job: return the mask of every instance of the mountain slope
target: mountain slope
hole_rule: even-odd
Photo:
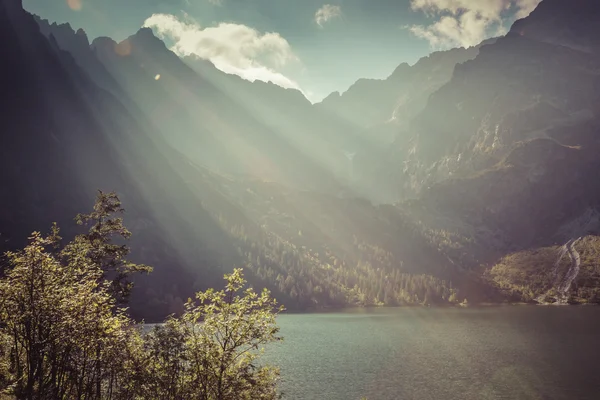
[[[131,95],[149,115],[157,115],[154,119],[164,133],[165,140],[196,162],[221,170],[236,173],[247,173],[265,180],[281,182],[297,187],[321,190],[328,190],[339,186],[335,181],[335,144],[327,137],[315,133],[310,127],[318,122],[310,112],[310,103],[297,91],[283,89],[272,84],[257,82],[252,83],[228,77],[209,64],[203,70],[210,69],[208,74],[197,73],[174,54],[148,28],[144,28],[119,44],[106,39],[96,39],[92,45],[101,60]],[[329,132],[339,132],[341,128],[337,127]],[[295,119],[291,118],[290,110],[294,110]]]
[[[133,232],[133,259],[155,266],[153,274],[138,279],[131,306],[136,316],[154,320],[181,309],[184,300],[195,291],[214,285],[223,273],[233,267],[245,267],[253,285],[270,287],[291,309],[386,304],[446,304],[457,301],[470,286],[482,289],[477,279],[460,276],[435,250],[407,218],[392,208],[379,208],[360,200],[341,199],[329,194],[302,191],[280,184],[215,172],[194,163],[167,144],[163,133],[156,129],[133,98],[128,98],[129,88],[120,87],[120,77],[113,77],[119,91],[125,94],[117,100],[112,92],[99,87],[92,73],[82,69],[76,57],[62,50],[56,39],[45,39],[32,17],[22,10],[19,3],[3,1],[0,10],[2,35],[12,39],[3,42],[0,52],[13,55],[6,65],[10,78],[2,82],[7,89],[0,97],[6,117],[3,121],[1,167],[3,171],[0,225],[7,240],[1,250],[20,247],[31,230],[43,228],[57,219],[67,238],[78,230],[68,223],[76,213],[89,209],[96,188],[118,191],[128,212],[125,223]],[[152,58],[161,64],[169,90],[182,81],[172,81],[168,74],[182,67],[175,60]],[[191,71],[189,85],[203,83]],[[144,48],[135,42],[156,39],[134,37],[133,47]],[[424,256],[411,253],[416,249]]]
[[[395,120],[401,127],[424,107],[429,95],[449,81],[456,65],[472,59],[478,54],[481,45],[468,48],[457,48],[446,51],[435,52],[428,56],[421,59],[413,66],[403,63],[386,79],[382,80],[370,79],[362,79],[358,81],[342,94],[335,92],[316,105],[317,108],[326,110],[363,129],[370,128]],[[494,40],[483,42],[484,45]]]
[[[117,190],[129,210],[126,221],[134,233],[134,257],[156,266],[155,274],[143,280],[136,300],[152,304],[152,308],[135,308],[138,316],[157,316],[169,312],[168,294],[175,292],[182,294],[193,293],[191,271],[184,268],[204,259],[206,273],[210,276],[210,268],[218,266],[219,260],[207,259],[205,248],[215,247],[229,253],[226,238],[183,183],[172,161],[177,159],[158,149],[153,139],[147,134],[153,128],[131,115],[113,96],[97,87],[75,63],[69,54],[59,51],[41,34],[33,18],[22,10],[19,2],[3,0],[0,4],[0,29],[3,37],[10,38],[0,45],[1,54],[10,54],[3,66],[1,105],[3,111],[0,167],[3,172],[0,182],[2,188],[0,222],[2,229],[2,251],[21,246],[25,238],[34,230],[47,229],[52,221],[60,222],[66,238],[75,232],[73,216],[90,209],[96,189]],[[190,219],[195,220],[196,226],[186,223]]]
[[[554,246],[598,231],[598,224],[589,223],[585,216],[596,212],[600,204],[600,187],[597,183],[600,119],[598,114],[600,75],[600,59],[591,51],[558,40],[556,36],[545,36],[543,28],[536,31],[532,27],[556,27],[557,32],[579,32],[581,22],[591,18],[600,24],[600,14],[588,13],[597,3],[590,1],[577,1],[576,11],[566,9],[572,6],[566,2],[546,0],[528,18],[518,21],[508,35],[481,49],[478,57],[457,67],[451,80],[430,97],[426,107],[411,123],[411,140],[398,139],[392,156],[400,172],[397,181],[404,196],[419,198],[404,204],[440,243],[445,243],[443,252],[465,268],[481,271],[481,266],[493,266],[505,254]],[[573,17],[586,13],[585,18]],[[538,276],[532,273],[531,282]]]
[[[577,26],[577,13],[585,12],[589,30],[595,22],[591,0],[578,0],[583,7],[561,19],[551,17],[566,7],[564,2],[545,0],[540,9],[516,24],[507,36],[473,48],[437,53],[411,67],[403,65],[386,81],[361,81],[346,94],[313,106],[299,92],[222,73],[207,61],[179,58],[146,28],[120,43],[101,37],[89,44],[82,31],[37,20],[48,41],[17,3],[3,2],[3,36],[17,39],[2,44],[3,54],[16,54],[8,64],[7,91],[0,96],[8,117],[2,139],[2,185],[0,221],[12,240],[48,223],[51,215],[63,222],[87,208],[97,186],[118,189],[128,209],[140,261],[158,266],[154,275],[142,279],[133,306],[145,316],[177,311],[190,292],[210,286],[223,271],[236,265],[246,268],[253,285],[270,287],[289,308],[300,309],[354,305],[443,304],[484,301],[523,300],[554,295],[543,272],[546,258],[522,278],[522,260],[565,246],[574,259],[578,251],[584,259],[595,251],[594,237],[600,230],[600,187],[598,181],[600,62],[590,44],[595,39]],[[576,301],[595,301],[595,268],[587,261],[581,267],[560,269],[559,290],[567,286]],[[376,206],[358,196],[379,202],[404,199],[401,204]],[[397,118],[385,124],[392,111]],[[585,46],[573,45],[580,37]]]
[[[590,53],[600,54],[600,38],[598,34],[597,24],[600,17],[600,3],[588,0],[574,0],[570,1],[558,0],[543,0],[529,17],[515,22],[511,28],[511,32],[535,40],[559,45]]]

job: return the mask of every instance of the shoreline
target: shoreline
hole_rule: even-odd
[[[460,304],[444,305],[409,305],[387,306],[359,306],[337,307],[330,307],[316,308],[297,310],[286,310],[279,315],[317,314],[325,314],[348,311],[352,310],[357,311],[368,311],[390,309],[410,309],[419,308],[442,309],[474,309],[499,307],[533,307],[537,306],[546,307],[577,307],[600,306],[600,304],[594,303],[565,304],[549,303],[522,302],[504,302],[500,303],[481,303],[464,305]],[[138,324],[149,325],[164,323],[164,319],[160,321],[137,321]]]
[[[290,315],[295,314],[304,314],[329,313],[340,312],[350,310],[366,310],[397,309],[420,308],[427,308],[438,309],[453,308],[457,309],[468,308],[474,308],[513,307],[518,307],[527,306],[532,307],[536,306],[551,307],[574,307],[595,306],[599,306],[600,304],[594,303],[563,304],[551,303],[523,302],[503,302],[501,303],[481,303],[464,305],[460,304],[446,305],[412,305],[390,306],[359,306],[337,307],[331,307],[315,308],[299,310],[287,310],[282,313]]]

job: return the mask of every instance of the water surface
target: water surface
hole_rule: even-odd
[[[600,307],[559,307],[519,306],[458,309],[412,308],[353,310],[335,313],[282,315],[278,320],[285,341],[269,349],[266,359],[281,366],[283,399],[298,400],[358,400],[365,395],[370,400],[414,399],[418,400],[555,399],[600,399]]]

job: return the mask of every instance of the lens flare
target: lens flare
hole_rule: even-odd
[[[81,10],[82,6],[82,0],[66,0],[69,7],[70,8],[75,11],[77,11]]]

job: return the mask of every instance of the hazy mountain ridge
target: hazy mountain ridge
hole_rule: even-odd
[[[451,79],[455,66],[472,59],[478,54],[480,45],[469,48],[455,48],[450,50],[435,52],[426,57],[422,58],[411,67],[406,62],[400,65],[385,79],[360,79],[345,92],[341,94],[337,92],[332,93],[316,106],[342,118],[363,129],[375,128],[372,131],[375,135],[384,123],[395,122],[394,129],[400,129],[424,107],[428,97]]]
[[[314,107],[320,110],[334,114],[360,128],[362,135],[371,142],[371,147],[359,149],[354,160],[354,179],[351,187],[360,195],[378,203],[396,202],[400,197],[397,174],[393,171],[398,168],[399,157],[393,152],[395,148],[408,146],[408,141],[412,137],[411,122],[427,105],[429,97],[451,80],[455,67],[476,57],[481,47],[495,42],[496,38],[485,41],[479,45],[468,48],[457,48],[445,51],[439,51],[422,58],[412,66],[405,63],[398,66],[386,80],[361,79],[342,94],[335,92]]]
[[[436,53],[416,63],[422,69],[410,92],[413,99],[396,110],[402,121],[373,125],[367,130],[320,105],[312,106],[299,92],[222,73],[207,61],[179,58],[146,28],[118,44],[109,38],[97,38],[86,49],[83,33],[37,20],[49,40],[42,61],[52,48],[64,76],[76,77],[79,88],[67,95],[70,103],[88,104],[95,119],[115,121],[96,136],[101,145],[71,142],[86,170],[64,163],[56,167],[57,174],[79,172],[91,190],[106,186],[125,191],[125,207],[136,210],[132,223],[147,230],[134,244],[141,245],[143,262],[161,265],[170,260],[176,269],[157,268],[157,283],[145,278],[135,308],[156,307],[155,315],[180,309],[183,298],[192,291],[211,285],[223,266],[245,266],[255,284],[270,286],[285,303],[297,308],[386,304],[454,303],[467,297],[470,301],[501,301],[508,284],[488,277],[486,270],[509,253],[550,246],[597,230],[585,217],[598,208],[600,189],[593,178],[598,170],[598,62],[594,54],[515,33],[475,48]],[[402,82],[412,67],[403,64],[385,81],[360,81],[350,93],[370,90],[375,110],[389,109],[404,93],[389,81]],[[14,211],[33,194],[21,191],[14,156],[5,163],[17,195],[1,199]],[[20,230],[40,228],[56,209],[43,204],[22,208],[22,217],[36,209],[39,214]],[[373,206],[369,201],[349,198],[357,195],[375,199],[416,198],[397,205]],[[63,222],[92,203],[82,199],[59,215]],[[118,168],[114,171],[95,167],[106,161],[105,152]],[[33,87],[19,95],[27,102],[40,89]],[[29,24],[26,33],[40,43],[39,33]],[[10,151],[15,154],[28,154],[23,142]],[[356,114],[351,100],[347,109],[338,104],[341,113]],[[56,91],[67,85],[63,79],[49,83]],[[47,149],[61,149],[64,144],[62,137]],[[40,126],[30,126],[31,135],[43,135]],[[165,227],[169,239],[151,233]],[[71,194],[65,192],[57,203],[69,203]],[[357,152],[353,166],[343,154]],[[44,102],[31,115],[47,112]],[[31,84],[25,79],[13,82],[14,87]],[[351,188],[344,188],[336,177],[347,180]],[[14,58],[28,68],[31,60]],[[46,155],[51,165],[60,155]],[[47,179],[43,176],[32,178],[34,184]],[[90,92],[101,94],[82,102]],[[57,129],[72,131],[65,123]],[[3,97],[8,109],[15,105]],[[382,145],[394,137],[393,146]]]
[[[173,99],[165,103],[141,105],[149,114],[167,112],[174,113],[168,121],[156,118],[155,123],[160,126],[167,141],[194,161],[213,168],[236,173],[251,170],[262,179],[284,182],[292,186],[323,190],[335,187],[335,167],[340,165],[339,142],[350,136],[342,137],[342,126],[333,121],[326,120],[311,112],[310,103],[297,91],[283,89],[274,85],[261,82],[251,83],[223,73],[207,62],[199,74],[166,48],[163,42],[154,36],[150,29],[144,28],[119,44],[110,43],[102,50],[97,39],[91,45],[99,50],[100,60],[105,64],[136,99],[160,100]],[[314,132],[316,123],[328,127],[326,135],[319,135]],[[163,93],[158,95],[147,91],[150,85],[158,86]],[[173,126],[179,127],[181,137],[173,137]],[[149,79],[138,79],[145,73]],[[337,138],[338,143],[334,143],[332,138]]]
[[[200,167],[166,144],[163,136],[129,96],[127,89],[116,87],[126,95],[119,99],[98,85],[77,63],[77,58],[62,50],[56,40],[44,38],[31,16],[23,11],[18,4],[4,1],[0,10],[4,37],[13,38],[1,50],[11,51],[9,90],[1,97],[4,109],[18,108],[20,113],[8,114],[3,131],[3,187],[1,227],[9,236],[2,249],[14,249],[21,245],[30,231],[47,228],[52,220],[59,221],[67,237],[77,230],[71,222],[76,213],[89,210],[95,189],[116,190],[121,196],[128,211],[125,222],[133,231],[134,259],[156,266],[151,276],[138,278],[131,308],[138,317],[158,318],[181,309],[183,302],[194,291],[214,285],[224,271],[237,266],[245,267],[253,284],[269,286],[292,308],[388,304],[447,304],[460,300],[455,288],[464,286],[433,250],[427,257],[414,257],[408,248],[430,248],[417,229],[404,231],[401,227],[411,222],[402,215],[396,215],[393,208],[388,209],[389,218],[365,201],[342,200],[333,195],[297,191],[287,185],[232,177]],[[399,235],[406,244],[398,247],[394,239]],[[366,222],[372,227],[363,231]]]

